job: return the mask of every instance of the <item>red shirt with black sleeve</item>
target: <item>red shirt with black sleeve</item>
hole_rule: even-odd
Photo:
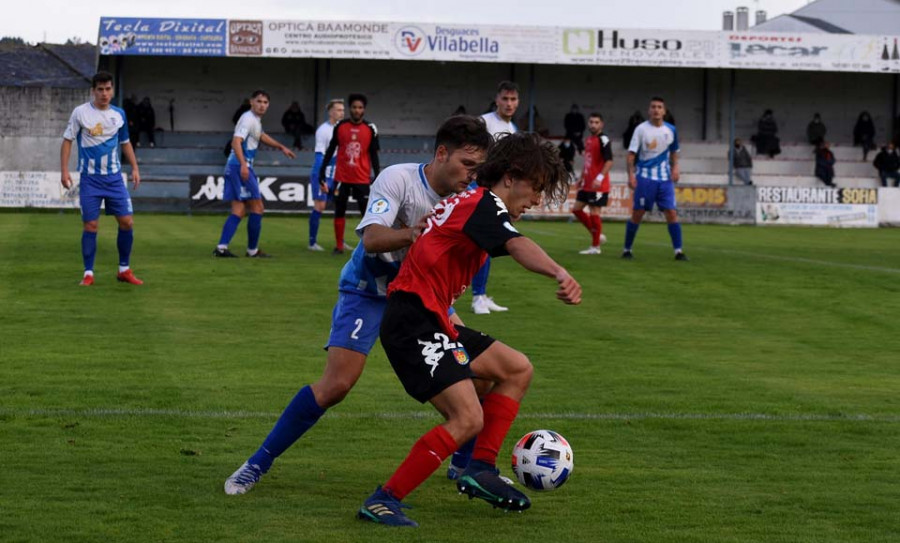
[[[373,171],[376,178],[380,171],[380,166],[378,157],[379,143],[375,125],[365,120],[358,123],[346,119],[341,121],[335,126],[332,138],[323,160],[323,164],[328,164],[333,156],[337,156],[334,174],[335,181],[347,184],[370,184]],[[320,181],[324,179],[325,167],[320,174]]]
[[[596,136],[591,135],[585,140],[584,159],[584,166],[581,190],[592,192],[606,193],[610,192],[610,182],[608,173],[604,178],[601,183],[595,183],[596,176],[601,173],[606,162],[612,161],[612,153],[610,140],[603,132]]]
[[[448,310],[464,292],[474,276],[489,255],[493,257],[508,255],[505,246],[506,242],[521,235],[512,225],[507,209],[501,199],[486,188],[481,187],[444,199],[433,208],[434,214],[428,221],[428,226],[410,248],[397,276],[390,284],[387,296],[396,291],[412,292],[421,299],[425,308],[435,314],[444,332],[452,339],[457,339],[458,333],[448,318]]]

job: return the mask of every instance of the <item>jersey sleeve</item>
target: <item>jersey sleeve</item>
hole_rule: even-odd
[[[599,137],[601,149],[601,154],[605,162],[609,162],[613,160],[611,141],[605,134],[601,134]]]
[[[360,237],[366,226],[376,224],[391,228],[396,219],[404,199],[406,182],[402,175],[397,175],[393,169],[388,169],[375,180],[370,188],[369,205],[363,218],[355,230]]]
[[[674,125],[669,125],[669,127],[672,131],[673,135],[673,141],[669,148],[674,152],[679,152],[680,150],[678,134],[677,129]]]
[[[643,124],[642,124],[635,128],[631,141],[628,148],[628,151],[637,155],[639,155],[640,147],[640,143],[643,132]]]
[[[79,132],[80,128],[80,124],[78,119],[77,110],[74,110],[71,115],[63,135],[63,138],[70,141],[75,140]]]
[[[248,137],[252,132],[252,127],[251,122],[248,115],[244,113],[240,118],[235,126],[234,137],[239,137],[246,141]]]
[[[508,254],[505,248],[506,241],[522,235],[512,226],[508,212],[498,198],[489,192],[485,192],[483,197],[478,203],[475,210],[466,221],[463,227],[463,232],[492,257],[504,256]]]
[[[130,142],[130,137],[128,127],[128,121],[124,110],[116,108],[116,112],[121,116],[122,120],[122,125],[118,132],[118,139],[120,146]]]
[[[333,127],[326,123],[324,123],[317,129],[315,137],[315,153],[321,153],[323,156],[328,147],[333,131]]]

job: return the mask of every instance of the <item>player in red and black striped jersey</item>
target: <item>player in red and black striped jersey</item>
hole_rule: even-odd
[[[324,155],[323,163],[328,164],[337,151],[333,190],[335,205],[334,224],[336,244],[334,254],[343,254],[345,247],[344,239],[345,219],[348,199],[351,193],[356,200],[361,214],[364,214],[368,206],[369,186],[373,178],[378,176],[380,169],[378,154],[379,146],[377,130],[376,126],[363,118],[367,105],[367,98],[361,94],[351,94],[348,98],[350,118],[339,122],[335,127],[331,141]],[[325,180],[325,168],[319,174],[320,191],[324,192],[328,190]]]
[[[381,327],[381,342],[394,369],[408,393],[421,402],[430,402],[447,420],[421,437],[391,478],[366,501],[357,514],[362,519],[395,526],[416,526],[415,522],[405,517],[400,501],[424,481],[462,444],[477,436],[471,462],[457,481],[458,490],[508,510],[525,510],[531,505],[527,496],[500,478],[495,459],[532,378],[533,367],[525,355],[482,333],[450,321],[447,316],[450,306],[463,292],[487,257],[509,255],[527,269],[555,279],[558,284],[557,297],[568,305],[581,302],[581,286],[534,242],[520,235],[512,223],[528,209],[541,203],[543,196],[554,202],[563,201],[568,192],[568,177],[555,146],[532,134],[517,133],[500,138],[489,151],[486,162],[477,169],[478,188],[449,198],[436,205],[424,231],[411,247],[398,275],[388,288],[388,301]],[[480,404],[473,378],[494,383]]]
[[[604,122],[602,116],[598,113],[591,113],[588,124],[589,135],[584,144],[584,166],[583,173],[572,212],[591,234],[592,238],[591,246],[579,254],[601,254],[600,246],[605,240],[602,230],[601,208],[608,205],[610,186],[609,173],[612,167],[613,159],[610,140],[603,132]],[[585,206],[589,207],[590,214],[584,211]]]

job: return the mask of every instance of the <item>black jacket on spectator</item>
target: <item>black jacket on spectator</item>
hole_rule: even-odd
[[[890,151],[887,147],[883,147],[876,156],[873,162],[874,167],[880,171],[878,172],[885,172],[892,173],[900,170],[900,155],[896,149]]]
[[[833,186],[835,157],[833,153],[825,145],[820,142],[815,151],[815,176],[824,182],[826,185]]]
[[[759,119],[757,133],[751,139],[755,144],[757,154],[764,154],[773,157],[781,152],[779,137],[777,137],[778,127],[771,110],[766,110],[761,118]]]

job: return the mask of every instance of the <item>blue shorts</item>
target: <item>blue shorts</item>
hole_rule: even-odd
[[[333,310],[332,327],[326,349],[333,346],[351,350],[368,355],[378,338],[383,314],[387,303],[385,298],[377,297],[371,297],[339,291],[338,300]]]
[[[133,215],[133,208],[130,196],[121,175],[96,177],[87,175],[83,175],[80,180],[79,193],[81,212],[83,222],[96,221],[100,215],[101,204],[105,201],[106,214],[119,217]]]
[[[225,169],[224,176],[225,181],[224,185],[223,198],[224,201],[244,201],[261,199],[258,180],[252,166],[249,167],[249,176],[246,182],[242,181],[240,175],[240,164],[227,164]]]
[[[334,186],[334,182],[333,178],[326,176],[325,181],[329,192],[322,193],[318,181],[311,182],[311,188],[313,200],[318,201],[327,201],[329,197],[330,192],[332,191]],[[328,170],[325,171],[328,173]]]
[[[675,197],[674,184],[672,181],[656,181],[640,177],[637,177],[637,186],[634,193],[633,210],[638,210],[653,211],[654,202],[661,211],[677,209]]]

